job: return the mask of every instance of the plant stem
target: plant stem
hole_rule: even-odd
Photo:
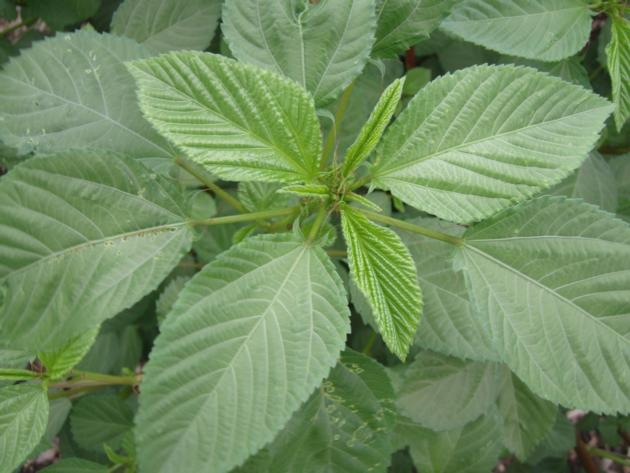
[[[322,158],[320,164],[320,170],[324,170],[328,161],[328,157],[334,146],[336,139],[338,125],[340,124],[344,117],[355,82],[353,81],[344,91],[340,99],[339,105],[335,114],[335,120],[332,128],[329,134],[322,154]]]
[[[289,208],[272,210],[257,212],[234,215],[189,221],[190,224],[195,225],[217,225],[253,221],[262,220],[275,217],[289,215],[295,211],[294,206]]]
[[[363,354],[369,355],[371,354],[371,350],[375,342],[377,337],[377,333],[373,330],[372,333],[365,346],[362,351]]]
[[[65,390],[60,391],[48,394],[48,399],[52,401],[56,399],[73,397],[78,394],[82,394],[90,392],[96,391],[107,386],[105,385],[95,385],[91,386],[83,386],[76,388]]]
[[[111,384],[123,384],[132,385],[138,383],[141,375],[118,376],[99,373],[76,370],[72,370],[71,375],[73,379],[94,381]]]
[[[613,461],[618,464],[626,466],[630,466],[630,458],[622,456],[606,450],[594,447],[590,447],[588,450],[591,454],[599,457],[608,459]]]
[[[390,225],[412,233],[419,234],[433,239],[438,240],[457,246],[463,246],[464,240],[461,238],[424,227],[413,224],[391,217],[390,217],[358,207],[356,209],[372,220],[381,223]]]
[[[591,473],[598,473],[598,470],[593,459],[590,454],[588,448],[583,440],[581,436],[581,433],[577,428],[575,432],[576,446],[575,450],[582,466],[586,472]]]
[[[328,212],[326,206],[321,206],[317,214],[307,239],[307,244],[311,244],[317,236],[321,227],[328,215]]]
[[[358,180],[354,183],[350,189],[350,191],[353,191],[362,187],[367,184],[371,181],[371,176],[368,175]]]
[[[193,176],[201,182],[218,197],[222,199],[236,210],[240,212],[246,212],[245,208],[240,201],[231,195],[226,191],[217,185],[211,178],[209,174],[205,173],[200,169],[179,155],[175,160],[176,164]]]
[[[330,249],[332,250],[328,250],[325,252],[329,255],[327,256],[334,257],[343,258],[347,257],[347,252],[343,250],[338,250]]]

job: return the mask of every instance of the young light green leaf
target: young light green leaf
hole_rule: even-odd
[[[0,73],[0,140],[18,149],[21,154],[64,151],[71,147],[89,147],[123,152],[133,157],[147,159],[148,163],[161,163],[172,158],[172,148],[142,117],[135,98],[133,80],[123,65],[124,61],[150,56],[150,51],[131,40],[106,34],[98,34],[92,31],[80,31],[72,34],[64,33],[37,43],[19,57],[11,60]]]
[[[223,12],[222,30],[230,46],[230,50],[239,61],[250,63],[288,77],[297,82],[313,96],[318,108],[334,100],[362,70],[367,61],[374,38],[375,22],[375,0],[345,0],[313,2],[296,2],[292,0],[226,0]]]
[[[407,232],[399,232],[403,242],[409,250],[418,271],[418,282],[423,290],[423,320],[416,334],[416,343],[423,348],[462,358],[483,361],[498,361],[498,357],[490,339],[489,331],[481,322],[479,317],[474,316],[462,273],[453,271],[452,263],[454,249],[452,245]],[[409,222],[456,236],[461,236],[464,229],[460,226],[440,221],[436,219],[418,218]]]
[[[209,463],[217,473],[228,472],[270,441],[335,364],[349,330],[349,315],[344,288],[332,264],[321,248],[309,246],[289,235],[274,234],[251,238],[232,248],[208,265],[188,283],[162,327],[142,382],[137,428],[139,461],[142,471],[161,473],[204,470]]]
[[[29,361],[35,357],[28,352],[20,350],[15,350],[13,349],[0,347],[0,367],[7,370],[7,371],[15,369],[20,371],[26,368]],[[16,380],[11,379],[10,380],[4,381],[0,380],[0,387],[11,384]]]
[[[465,40],[505,54],[545,61],[556,61],[576,54],[587,43],[591,29],[591,15],[588,3],[584,0],[466,0],[455,3],[451,13],[441,25],[444,30]]]
[[[598,152],[593,151],[578,170],[549,192],[554,195],[564,195],[568,197],[580,198],[587,202],[598,206],[604,210],[614,213],[617,209],[618,203],[618,195],[615,177],[609,165]]]
[[[496,413],[492,412],[489,414],[481,417],[475,421],[459,428],[441,432],[434,432],[414,426],[405,428],[409,440],[411,456],[418,471],[425,473],[488,473],[493,469],[501,452],[501,434]]]
[[[282,185],[277,183],[251,182],[241,182],[238,187],[238,198],[247,210],[251,212],[257,212],[266,210],[286,208],[290,206],[291,196],[278,192]]]
[[[606,49],[607,64],[612,84],[612,94],[615,105],[614,117],[617,131],[621,131],[622,127],[630,115],[630,22],[627,18],[621,17],[613,16],[611,29],[612,37]]]
[[[628,303],[630,296],[630,230],[629,225],[588,204],[557,197],[542,197],[510,209],[468,230],[465,235],[466,243],[458,252],[458,265],[463,269],[472,299],[479,312],[489,326],[494,344],[502,358],[521,380],[537,395],[565,406],[610,414],[630,412],[630,322]]]
[[[18,384],[0,388],[0,473],[12,473],[38,443],[45,431],[48,415],[48,401],[46,392],[41,385],[27,384]]]
[[[44,352],[58,350],[71,338],[89,330],[134,303],[157,286],[190,248],[193,233],[186,223],[185,206],[174,185],[166,179],[151,173],[136,160],[105,152],[76,151],[58,155],[33,158],[15,168],[0,181],[0,256],[0,283],[4,291],[4,302],[0,310],[0,343],[16,348]]]
[[[403,77],[394,81],[383,93],[367,121],[362,128],[353,144],[348,149],[344,157],[343,172],[344,176],[350,175],[370,154],[374,148],[379,142],[384,131],[396,110],[400,100],[405,81]]]
[[[389,229],[370,222],[363,214],[349,206],[344,206],[341,214],[343,232],[348,248],[348,257],[352,278],[370,303],[380,332],[388,348],[402,360],[406,358],[420,319],[422,308],[422,296],[417,281],[416,269],[409,252],[396,233]]]
[[[193,160],[205,166],[217,176],[230,180],[280,181],[284,182],[311,181],[318,172],[321,152],[321,138],[313,101],[304,90],[292,81],[252,66],[241,64],[224,57],[207,53],[177,52],[142,61],[132,62],[128,67],[138,82],[140,104],[145,115],[154,126]]]
[[[0,380],[9,381],[17,381],[35,379],[41,377],[40,373],[35,372],[30,370],[13,368],[0,368]]]
[[[387,470],[387,460],[391,454],[390,434],[395,422],[394,393],[389,380],[382,366],[367,356],[347,350],[323,384],[296,413],[272,443],[253,457],[234,473],[362,473],[366,472],[383,473]]]
[[[524,461],[534,449],[551,430],[558,415],[558,408],[550,402],[540,398],[535,394],[517,377],[505,367],[497,401],[498,409],[501,419],[501,428],[503,443],[509,450],[515,453],[520,460]]]
[[[373,210],[377,212],[381,212],[384,210],[374,202],[365,196],[351,192],[346,195],[346,199],[351,202],[358,204],[368,209]]]
[[[64,345],[53,351],[39,353],[38,357],[46,369],[46,373],[49,378],[54,380],[62,378],[66,373],[81,361],[94,343],[100,327],[96,327],[68,340]]]
[[[111,470],[107,466],[90,461],[78,458],[62,458],[61,460],[41,470],[44,473],[107,473]]]
[[[375,185],[390,190],[396,196],[419,209],[458,223],[467,223],[485,218],[554,184],[578,167],[597,140],[598,134],[611,110],[611,105],[604,99],[583,89],[529,68],[481,65],[469,68],[439,78],[422,89],[388,130],[377,149],[377,158],[372,170]]]
[[[104,443],[116,450],[120,445],[123,437],[134,428],[133,417],[133,412],[127,403],[115,394],[107,394],[103,395],[92,395],[80,399],[73,408],[70,419],[74,440],[83,448],[91,451],[102,452]]]
[[[111,27],[111,33],[132,38],[145,45],[154,51],[159,52],[182,49],[193,50],[203,50],[208,47],[213,37],[220,14],[221,4],[220,0],[125,0],[116,11],[112,18]]]
[[[304,185],[291,185],[280,188],[277,192],[279,193],[294,194],[302,197],[306,197],[327,198],[330,194],[330,190],[327,185],[315,184],[306,184]]]
[[[408,48],[426,38],[437,28],[441,21],[448,13],[455,0],[379,0],[377,4],[377,16],[378,20],[375,43],[372,49],[372,57],[395,57],[402,53]]]
[[[461,427],[486,413],[494,403],[498,393],[496,385],[499,379],[499,365],[492,363],[467,361],[430,352],[420,352],[411,364],[406,366],[402,375],[402,381],[397,394],[397,404],[402,413],[414,421],[433,430],[442,431]]]

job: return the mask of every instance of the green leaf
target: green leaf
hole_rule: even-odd
[[[618,195],[618,206],[617,210],[620,216],[626,220],[630,220],[630,154],[626,154],[624,155],[618,156],[611,160],[609,164],[615,176],[616,180]]]
[[[48,415],[48,401],[46,392],[41,385],[22,384],[0,387],[0,450],[1,454],[0,473],[12,473],[21,463],[37,444],[45,432]]]
[[[493,469],[501,452],[501,435],[497,418],[495,413],[491,411],[488,415],[483,416],[471,423],[459,428],[441,432],[433,432],[414,425],[404,426],[410,446],[410,452],[417,470],[423,473],[488,473]]]
[[[401,384],[397,394],[397,404],[402,414],[424,426],[437,431],[449,430],[460,427],[486,413],[494,403],[498,394],[496,385],[499,379],[499,365],[492,363],[467,361],[430,352],[420,352],[411,364],[407,365],[403,371]]]
[[[163,52],[180,49],[195,50],[204,50],[209,46],[215,31],[220,13],[221,2],[216,0],[125,0],[116,11],[111,21],[111,32],[134,39],[157,52]]]
[[[488,326],[494,343],[501,357],[520,379],[537,395],[565,406],[603,413],[630,412],[630,322],[628,301],[630,297],[630,228],[627,224],[588,204],[556,197],[542,197],[510,209],[468,230],[465,235],[465,246],[459,250],[457,265],[464,271],[478,314]]]
[[[283,187],[277,190],[278,193],[294,194],[302,197],[306,197],[327,198],[330,194],[330,190],[327,185],[315,184],[306,184],[304,185],[291,185]]]
[[[565,415],[560,414],[556,416],[555,422],[552,428],[542,440],[528,456],[527,462],[534,465],[540,463],[545,457],[555,457],[564,458],[567,452],[575,446],[575,428]]]
[[[418,272],[418,282],[423,290],[423,320],[416,334],[416,343],[422,347],[445,354],[468,359],[486,361],[498,361],[498,357],[490,340],[490,335],[479,319],[474,317],[463,275],[452,268],[454,249],[452,245],[407,232],[399,232],[403,242],[410,252]],[[457,225],[441,222],[436,219],[418,218],[409,222],[456,236],[462,236],[463,228]]]
[[[72,404],[70,400],[66,398],[60,398],[51,401],[49,404],[49,411],[47,425],[43,436],[36,447],[29,455],[30,458],[34,458],[49,449],[54,448],[55,444],[55,439],[57,435],[62,428],[72,407]]]
[[[598,152],[593,151],[578,170],[557,186],[551,190],[551,194],[583,199],[584,201],[598,206],[604,210],[614,213],[618,205],[618,196],[615,176],[611,168]]]
[[[465,69],[439,78],[422,89],[389,129],[377,149],[377,158],[372,171],[375,185],[390,190],[397,197],[419,209],[458,223],[467,223],[485,218],[554,184],[578,167],[597,140],[598,134],[611,110],[611,105],[604,99],[583,89],[529,68],[483,65]]]
[[[174,305],[177,298],[187,282],[191,279],[187,276],[178,276],[169,281],[157,300],[156,305],[156,313],[158,321],[161,324]]]
[[[134,427],[133,418],[133,412],[127,403],[116,394],[105,394],[103,395],[93,395],[82,398],[76,403],[70,415],[70,420],[74,439],[80,447],[92,451],[103,452],[103,443],[115,449],[120,447],[122,439]]]
[[[417,283],[416,269],[409,252],[396,233],[389,229],[370,222],[363,214],[349,206],[344,206],[341,213],[343,233],[347,244],[350,269],[353,280],[370,302],[379,331],[389,349],[402,360],[406,358],[420,319],[422,308],[421,290]]]
[[[321,152],[321,136],[313,102],[306,92],[292,81],[252,66],[240,64],[230,59],[206,53],[180,52],[167,54],[156,58],[131,63],[129,67],[138,82],[141,107],[145,115],[154,126],[193,160],[204,165],[217,176],[230,180],[249,180],[294,182],[311,181],[318,172]]]
[[[14,369],[20,371],[27,367],[27,363],[34,358],[29,352],[0,347],[0,365],[3,369],[12,370]],[[10,382],[0,380],[0,387],[10,384],[15,381],[11,378]],[[0,299],[2,297],[0,291]]]
[[[368,157],[380,140],[385,129],[389,123],[396,110],[400,100],[405,81],[403,77],[394,81],[383,93],[367,121],[362,128],[353,144],[348,149],[344,157],[343,172],[344,176],[348,176],[353,171]]]
[[[140,469],[157,473],[188,471],[202,471],[210,464],[217,473],[227,472],[270,441],[283,427],[297,408],[302,404],[335,364],[349,330],[349,315],[344,288],[332,264],[321,248],[308,246],[288,235],[277,234],[250,238],[232,248],[208,265],[188,283],[162,327],[162,332],[157,339],[141,385],[140,410],[136,421]]]
[[[29,0],[25,5],[21,6],[21,15],[23,19],[40,18],[45,21],[48,27],[53,30],[58,30],[68,25],[75,24],[87,19],[95,14],[99,8],[101,0]]]
[[[574,55],[582,49],[588,40],[591,29],[591,15],[588,3],[584,0],[464,0],[455,4],[450,15],[441,25],[444,30],[463,39],[502,53],[543,61],[556,61]]]
[[[131,369],[135,368],[142,354],[142,341],[139,335],[137,327],[130,325],[120,329],[113,328],[106,322],[102,327],[100,332],[90,350],[76,367],[80,370],[113,374],[119,374],[123,368]]]
[[[553,404],[537,396],[517,377],[505,368],[497,402],[501,420],[501,431],[504,445],[521,460],[525,460],[533,450],[551,430],[558,414],[558,408]]]
[[[107,473],[110,471],[107,466],[96,463],[91,461],[78,458],[62,458],[61,460],[45,468],[41,471],[45,473]]]
[[[456,0],[379,0],[377,6],[378,21],[375,42],[371,52],[374,57],[394,57],[402,53],[408,48],[419,42],[423,39],[428,38],[432,31],[436,29]]]
[[[286,208],[290,206],[291,197],[278,191],[283,185],[275,183],[253,182],[244,182],[239,184],[238,189],[238,198],[247,210],[251,212],[257,212],[266,210]]]
[[[395,419],[395,409],[393,405],[394,392],[383,368],[376,361],[348,349],[323,384],[295,414],[271,444],[249,460],[237,473],[267,473],[344,473],[385,472],[391,451],[389,434],[393,427]]]
[[[98,326],[68,340],[63,346],[56,350],[48,352],[39,353],[38,357],[46,369],[46,373],[49,378],[54,380],[62,378],[65,374],[81,361],[94,343],[99,330]]]
[[[624,124],[630,115],[630,80],[627,79],[630,75],[630,20],[622,17],[613,16],[611,30],[612,35],[611,40],[606,48],[607,64],[612,84],[612,94],[615,105],[614,117],[617,131],[621,131]]]
[[[342,0],[316,2],[297,2],[293,0],[226,0],[223,12],[222,30],[235,57],[240,61],[256,65],[293,79],[312,94],[318,107],[333,101],[361,72],[367,61],[374,38],[375,24],[375,0]]]
[[[509,56],[505,56],[499,59],[500,63],[520,65],[534,68],[542,72],[545,72],[569,82],[580,85],[586,89],[591,89],[591,85],[589,80],[588,73],[582,62],[581,58],[578,56],[571,57],[557,62],[547,62],[532,60]]]
[[[89,147],[123,152],[133,157],[146,159],[151,163],[163,163],[172,157],[172,149],[142,117],[135,98],[133,80],[123,65],[124,61],[150,56],[150,51],[131,40],[90,31],[80,31],[72,34],[60,34],[51,39],[35,43],[33,47],[5,65],[0,74],[0,140],[18,149],[21,154],[64,151],[71,147]]]
[[[175,187],[164,178],[151,173],[136,160],[105,152],[76,151],[58,155],[33,158],[15,168],[0,181],[0,220],[2,227],[0,234],[0,284],[5,292],[4,303],[0,309],[0,341],[15,348],[44,352],[57,350],[71,338],[93,328],[132,304],[157,287],[191,245],[192,233],[186,222],[184,204]]]

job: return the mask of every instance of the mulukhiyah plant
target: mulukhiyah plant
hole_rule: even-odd
[[[0,148],[9,171],[0,181],[0,435],[0,473],[9,473],[59,440],[62,459],[46,472],[414,472],[490,472],[500,457],[515,456],[509,471],[568,471],[564,456],[576,437],[562,409],[590,410],[599,429],[625,432],[630,407],[630,156],[604,157],[596,151],[627,148],[630,107],[630,26],[625,2],[569,0],[303,0],[124,0],[111,19],[111,33],[98,33],[88,26],[36,42],[27,50],[6,42],[10,58],[0,72]],[[99,2],[43,2],[21,1],[24,25],[42,17],[52,28],[69,30],[87,19],[97,26],[113,9]],[[410,68],[404,77],[398,56],[416,44],[416,56],[427,57],[426,68]],[[10,0],[1,0],[0,11],[10,21],[16,9]],[[590,454],[625,461],[613,451],[594,448]],[[593,29],[593,15],[606,13],[605,30]],[[220,16],[218,39],[209,47]]]

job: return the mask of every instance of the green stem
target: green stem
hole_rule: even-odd
[[[199,167],[194,165],[179,155],[175,160],[175,163],[194,177],[201,182],[218,197],[222,199],[236,210],[240,212],[246,212],[245,208],[241,202],[219,186],[214,182],[209,174],[202,171]]]
[[[362,187],[366,185],[372,180],[371,176],[368,175],[363,177],[358,180],[351,186],[350,191],[353,191]]]
[[[125,384],[130,385],[137,384],[142,376],[140,375],[134,375],[120,376],[91,372],[76,370],[71,371],[72,380],[91,381],[112,384]]]
[[[327,255],[331,257],[343,258],[347,257],[347,252],[343,250],[337,250],[331,249],[326,251]]]
[[[381,223],[390,225],[412,233],[419,234],[433,239],[438,240],[457,246],[463,246],[464,240],[461,238],[410,223],[361,208],[356,207],[356,209],[372,220]]]
[[[611,460],[618,464],[626,466],[630,466],[630,458],[619,455],[600,448],[591,447],[588,450],[592,455]]]
[[[377,333],[373,330],[372,333],[365,346],[362,351],[363,354],[370,355],[371,353],[372,348],[375,342],[377,337]]]
[[[83,394],[95,391],[102,389],[108,385],[93,385],[91,386],[82,386],[66,390],[59,391],[52,393],[48,393],[48,399],[51,401],[56,399],[73,397],[78,394]]]
[[[318,235],[320,229],[322,225],[328,216],[328,211],[326,207],[322,206],[318,211],[314,222],[312,226],[306,242],[307,244],[311,244],[315,239]]]
[[[322,155],[322,159],[320,165],[320,170],[324,170],[328,162],[328,157],[334,146],[337,135],[337,129],[345,114],[355,82],[353,81],[344,91],[340,99],[339,105],[335,114],[335,120],[332,128],[328,136]]]
[[[234,215],[189,221],[190,225],[217,225],[253,221],[263,220],[275,217],[289,215],[293,213],[295,209],[293,206],[289,208],[272,210],[257,212]]]

